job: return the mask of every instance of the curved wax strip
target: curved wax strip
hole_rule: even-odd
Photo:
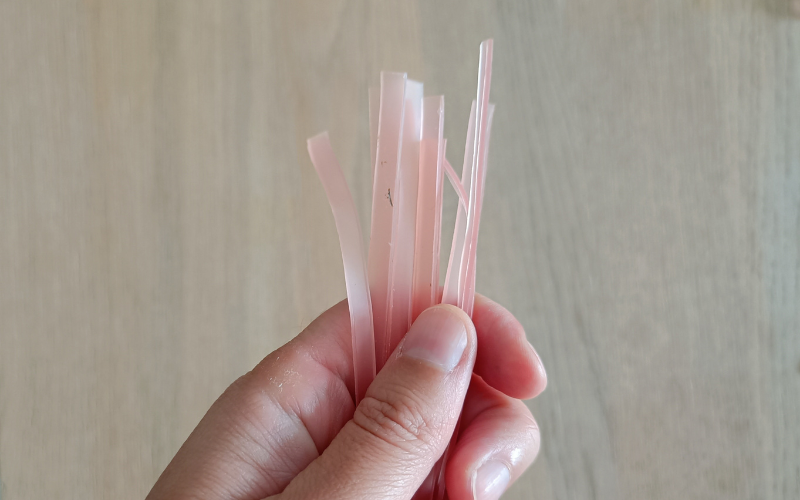
[[[400,160],[405,101],[406,73],[381,72],[380,105],[373,190],[371,228],[368,259],[368,273],[372,302],[377,370],[381,368],[390,354],[387,318],[387,308],[389,296],[389,274],[392,267],[391,256],[391,246],[396,226],[393,221],[395,213],[393,199],[396,194],[396,178]]]
[[[362,233],[356,208],[342,172],[330,144],[327,131],[307,140],[307,144],[310,157],[324,188],[332,210],[340,242],[351,323],[352,344],[356,405],[363,398],[367,388],[375,377],[376,370],[372,311],[365,258],[362,247]]]
[[[393,233],[391,256],[392,267],[389,277],[389,285],[390,295],[387,310],[388,349],[391,353],[410,328],[412,305],[412,289],[415,243],[415,238],[419,169],[419,154],[422,124],[423,84],[408,79],[405,93],[406,101],[400,163],[396,181],[397,191],[394,197],[396,229]]]
[[[466,208],[467,195],[465,191],[463,186],[457,176],[452,166],[446,158],[443,161],[444,170],[450,183],[457,195],[459,200],[459,206],[461,207]]]

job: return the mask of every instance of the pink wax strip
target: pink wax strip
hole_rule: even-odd
[[[372,213],[368,263],[369,279],[373,313],[376,356],[376,366],[379,371],[390,354],[388,339],[387,306],[389,295],[389,274],[391,267],[391,249],[394,227],[393,220],[395,212],[393,198],[396,194],[396,180],[401,151],[405,101],[406,73],[381,72],[380,104],[373,188]]]
[[[440,303],[441,289],[438,276],[439,270],[441,239],[442,205],[443,207],[443,166],[438,175],[437,195],[434,224],[434,250],[433,259],[435,263],[436,275],[434,279],[435,283],[436,298],[435,303]],[[446,156],[447,144],[447,139],[442,139],[441,154],[437,160],[440,165]]]
[[[419,157],[419,176],[416,219],[416,236],[414,258],[412,305],[412,323],[422,311],[436,303],[438,294],[439,272],[439,252],[437,231],[441,223],[441,198],[438,193],[442,190],[442,160],[444,156],[443,126],[444,118],[444,96],[432,96],[424,98],[422,116],[422,136]]]
[[[465,191],[463,186],[449,161],[445,158],[443,163],[444,171],[452,187],[458,196],[459,202],[460,207],[466,208],[467,195]]]
[[[422,117],[423,83],[407,80],[405,96],[406,98],[400,164],[396,181],[397,191],[394,197],[395,215],[393,222],[397,228],[393,231],[393,243],[391,247],[391,257],[392,267],[389,279],[390,294],[387,310],[388,349],[391,353],[410,328],[412,296],[412,286],[415,244],[415,236],[419,171],[419,157]]]
[[[350,312],[356,405],[363,398],[376,373],[372,310],[367,275],[366,262],[362,247],[362,233],[356,208],[342,172],[330,144],[327,131],[308,140],[307,144],[310,157],[326,192],[333,214],[340,242],[348,302]]]
[[[461,417],[459,417],[451,439],[442,456],[432,469],[431,474],[434,480],[434,489],[430,498],[433,500],[442,500],[445,498],[446,490],[446,480],[445,482],[446,465],[451,453],[452,449],[457,442],[461,426]]]
[[[474,240],[471,251],[470,265],[466,282],[465,301],[463,309],[468,314],[472,316],[474,304],[475,286],[476,279],[477,245],[484,194],[485,181],[488,162],[488,155],[492,123],[495,108],[493,104],[489,104],[488,113],[488,119],[486,137],[486,146],[484,154],[481,161],[481,171],[479,175],[478,193],[475,219]]]
[[[377,141],[380,98],[380,94],[379,89],[372,87],[368,88],[369,112],[369,121],[370,143],[371,165],[373,180],[374,182],[374,176],[376,159]]]
[[[458,306],[471,316],[474,304],[474,285],[468,288],[469,279],[474,283],[475,260],[477,247],[478,221],[480,214],[480,201],[482,201],[482,190],[485,179],[486,154],[488,150],[488,131],[490,115],[493,111],[489,109],[489,94],[491,79],[492,49],[492,39],[482,42],[478,76],[477,102],[474,125],[474,144],[472,152],[472,170],[470,174],[471,180],[468,187],[469,199],[467,206],[466,229],[464,233],[464,245],[460,264],[458,284]],[[440,460],[434,468],[433,473],[439,475],[436,479],[436,488],[432,497],[436,500],[443,500],[446,495],[444,474],[450,446],[448,446]]]
[[[475,119],[475,135],[473,151],[473,166],[469,191],[469,200],[467,212],[465,237],[459,277],[459,295],[458,306],[464,309],[465,304],[470,303],[473,299],[466,296],[466,286],[471,266],[475,266],[472,261],[473,247],[477,244],[476,223],[476,217],[477,201],[480,197],[480,190],[479,179],[482,179],[482,169],[487,139],[486,135],[488,123],[489,94],[491,83],[492,49],[492,40],[490,39],[481,43],[481,54],[479,64],[477,103]]]
[[[459,295],[459,281],[466,229],[466,215],[468,196],[465,196],[464,205],[459,205],[457,212],[448,264],[442,297],[442,303],[453,305],[458,305]],[[473,101],[469,118],[462,171],[461,184],[466,193],[470,191],[473,155],[472,153],[474,145],[476,102]]]

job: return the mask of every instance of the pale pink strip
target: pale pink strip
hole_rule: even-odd
[[[440,159],[443,155],[443,134],[444,100],[443,96],[430,96],[423,99],[422,136],[419,159],[419,176],[416,221],[416,236],[414,256],[414,270],[412,300],[412,323],[422,311],[436,303],[439,279],[437,239],[436,235],[437,219],[441,220],[441,206],[438,193],[441,189],[441,163]]]
[[[467,314],[472,315],[474,302],[474,272],[477,242],[478,224],[477,220],[480,216],[480,201],[482,201],[482,190],[484,181],[486,152],[488,148],[488,128],[491,112],[489,108],[489,95],[491,79],[492,49],[492,40],[488,39],[481,44],[481,50],[478,77],[477,107],[475,117],[475,135],[472,162],[471,181],[468,186],[469,200],[467,207],[466,229],[458,283],[459,298],[458,304]],[[449,452],[449,445],[438,465],[439,473],[434,496],[435,500],[442,500],[445,496],[445,482],[444,473]],[[473,286],[468,287],[469,280],[473,280]]]
[[[356,208],[342,172],[330,144],[327,132],[309,139],[307,143],[309,154],[327,195],[333,214],[338,233],[343,263],[346,288],[350,313],[356,405],[362,399],[376,372],[373,332],[373,320],[365,257],[362,248],[362,233]]]
[[[463,186],[457,176],[452,166],[446,158],[445,158],[443,162],[444,171],[452,187],[458,196],[459,202],[460,207],[466,208],[467,195],[465,191]]]
[[[478,199],[480,199],[480,188],[479,181],[482,177],[482,167],[486,146],[486,133],[488,122],[489,93],[491,82],[492,50],[492,40],[490,39],[481,43],[481,55],[479,64],[478,87],[477,97],[478,105],[476,109],[475,124],[475,145],[473,149],[473,169],[471,173],[472,179],[469,190],[469,199],[466,222],[465,240],[459,278],[459,299],[458,304],[463,310],[465,305],[473,300],[466,296],[467,281],[469,274],[469,270],[475,263],[471,261],[473,254],[472,249],[477,244],[475,219]]]
[[[389,336],[388,349],[391,353],[409,329],[411,318],[412,286],[415,244],[415,236],[419,171],[419,158],[422,118],[423,83],[407,80],[405,96],[406,98],[401,157],[397,180],[397,192],[394,198],[396,229],[393,233],[391,252],[392,271],[389,278],[390,299],[387,307]]]
[[[433,259],[435,273],[433,277],[435,285],[435,299],[434,303],[440,303],[441,289],[439,278],[441,235],[442,212],[443,204],[443,185],[444,181],[443,166],[443,161],[446,156],[447,144],[447,139],[442,139],[437,157],[438,172],[437,176],[436,207],[434,214],[434,234]]]
[[[474,243],[472,246],[470,261],[471,265],[468,271],[468,276],[466,284],[464,311],[471,316],[473,312],[475,291],[477,262],[477,246],[484,194],[486,174],[488,163],[488,156],[492,124],[495,106],[490,104],[488,110],[488,120],[486,136],[486,145],[485,152],[481,161],[481,170],[479,180],[479,188],[476,211],[474,237]]]
[[[442,297],[442,303],[454,305],[458,305],[459,295],[459,281],[466,229],[466,210],[469,196],[465,196],[464,205],[458,205],[451,248]],[[473,101],[468,124],[461,181],[462,186],[466,193],[470,192],[474,142],[475,126],[476,101]]]
[[[387,328],[387,305],[389,297],[389,271],[391,267],[391,243],[393,239],[393,228],[394,206],[392,197],[396,196],[395,187],[401,151],[405,96],[406,73],[381,72],[380,105],[373,190],[371,228],[368,261],[369,282],[372,301],[377,368],[379,371],[389,354]]]

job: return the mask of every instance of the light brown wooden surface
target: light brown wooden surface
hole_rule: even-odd
[[[445,93],[448,158],[460,166],[481,38],[495,37],[494,101],[497,105],[479,257],[478,288],[518,314],[548,368],[550,388],[531,405],[543,429],[542,455],[506,496],[510,499],[800,499],[800,22],[790,17],[789,0],[608,0],[459,2],[297,1],[58,1],[0,0],[0,496],[4,500],[47,498],[141,498],[210,404],[228,384],[345,294],[333,218],[305,150],[305,138],[328,128],[366,224],[369,206],[367,91],[381,69],[404,70],[426,83],[427,93]]]

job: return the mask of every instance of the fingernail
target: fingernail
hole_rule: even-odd
[[[545,380],[547,379],[547,376],[545,368],[543,363],[535,348],[530,344],[529,343],[530,348],[532,351],[538,363],[539,368]]]
[[[403,344],[401,355],[423,360],[439,366],[447,372],[452,371],[459,363],[467,344],[467,338],[466,325],[460,316],[455,312],[446,307],[434,307],[423,312],[416,320],[407,334]]]
[[[510,479],[510,471],[502,462],[490,461],[484,464],[477,470],[473,479],[473,498],[476,500],[498,500],[508,486]]]

